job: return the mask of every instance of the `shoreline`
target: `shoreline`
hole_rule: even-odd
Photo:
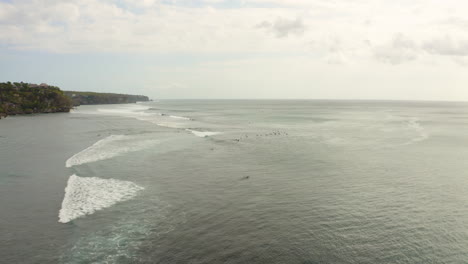
[[[46,112],[48,111],[42,112],[33,112],[13,113],[0,113],[0,120],[3,119],[4,119],[10,116],[28,116],[38,114],[40,115],[45,114],[53,114],[66,113],[70,113],[72,109],[73,110],[77,108],[82,105],[76,105],[78,106],[74,106],[67,111],[60,111]],[[140,102],[145,102],[146,101],[139,101],[139,102],[133,103],[115,103],[91,104],[82,104],[85,105],[120,105],[118,104],[127,105],[136,104]]]

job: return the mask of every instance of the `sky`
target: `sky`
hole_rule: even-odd
[[[459,0],[209,0],[0,0],[0,81],[20,81],[55,85],[67,90],[144,94],[156,99],[257,99],[366,99],[468,101],[468,1]]]

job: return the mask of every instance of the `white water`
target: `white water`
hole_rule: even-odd
[[[112,179],[105,179],[94,177],[80,177],[74,174],[69,178],[65,192],[64,199],[62,203],[62,207],[59,212],[59,222],[66,223],[83,216],[92,214],[99,210],[110,207],[117,203],[131,199],[136,196],[138,192],[144,188],[137,185],[131,182]]]
[[[122,135],[111,135],[95,143],[91,146],[85,149],[74,155],[66,161],[66,167],[68,168],[74,166],[83,164],[93,162],[109,159],[126,153],[131,152],[142,150],[150,147],[161,142],[157,140],[139,140],[134,137]]]
[[[199,137],[206,137],[216,135],[221,133],[222,132],[217,132],[203,131],[199,131],[188,129],[186,129],[186,130]]]
[[[174,122],[152,122],[161,127],[171,128],[180,129],[185,127],[185,125],[180,123]]]
[[[191,118],[179,116],[170,115],[169,117],[176,119],[187,120],[191,120]]]

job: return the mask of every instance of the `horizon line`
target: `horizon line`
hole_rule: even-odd
[[[164,100],[204,100],[209,101],[222,100],[226,101],[231,100],[235,100],[242,101],[240,100],[249,101],[253,101],[257,100],[261,101],[265,101],[269,100],[274,101],[370,101],[393,102],[436,102],[459,103],[468,103],[468,100],[442,100],[420,99],[344,99],[322,98],[157,98],[159,99],[153,98],[149,99],[153,101]],[[147,101],[150,102],[152,101]]]

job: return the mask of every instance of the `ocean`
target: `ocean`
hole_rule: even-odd
[[[468,103],[389,101],[275,100],[162,100],[137,104],[81,106],[69,113],[13,116],[0,120],[0,263],[311,263],[468,263]]]

